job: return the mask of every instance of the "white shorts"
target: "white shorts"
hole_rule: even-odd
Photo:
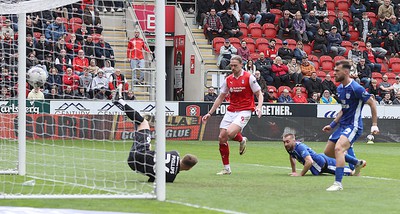
[[[242,131],[247,124],[251,117],[252,111],[248,110],[244,110],[244,111],[233,112],[227,111],[228,112],[224,115],[223,119],[220,124],[220,128],[227,129],[232,123],[237,125],[241,127]]]

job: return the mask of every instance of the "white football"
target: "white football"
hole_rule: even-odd
[[[370,134],[368,135],[367,136],[367,140],[369,141],[373,141],[374,139],[374,135]]]
[[[47,73],[43,68],[39,67],[35,66],[37,67],[33,67],[27,71],[27,80],[30,85],[34,87],[41,87],[46,83],[47,77]]]

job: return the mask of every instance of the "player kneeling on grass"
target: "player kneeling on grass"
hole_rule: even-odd
[[[134,171],[142,173],[149,177],[148,182],[154,182],[155,178],[155,151],[150,150],[151,146],[150,142],[151,140],[151,136],[150,127],[148,121],[143,118],[140,114],[131,107],[122,99],[118,99],[118,97],[122,97],[122,93],[118,93],[114,100],[114,104],[119,108],[125,112],[126,114],[137,126],[133,144],[129,153],[128,162],[129,167]],[[196,165],[198,161],[196,156],[190,154],[186,154],[181,160],[178,151],[170,151],[165,153],[166,167],[165,166],[166,174],[166,182],[173,182],[180,171],[189,170],[195,165]]]
[[[318,154],[305,144],[296,140],[295,135],[291,133],[288,133],[283,135],[283,144],[289,155],[289,158],[292,170],[290,174],[292,176],[303,176],[310,170],[313,175],[319,175],[323,173],[335,174],[336,164],[336,159],[329,157],[324,154]],[[296,171],[296,166],[295,159],[303,165],[303,169],[299,175]],[[348,167],[345,167],[344,172],[345,175],[353,175],[355,172]]]

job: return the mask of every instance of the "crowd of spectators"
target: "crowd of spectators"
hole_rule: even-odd
[[[373,94],[378,103],[387,105],[394,104],[399,95],[398,91],[400,76],[400,69],[394,70],[389,66],[389,58],[398,58],[400,53],[400,2],[396,0],[357,0],[343,3],[348,6],[337,6],[333,9],[328,6],[325,0],[312,1],[308,0],[268,1],[241,0],[228,2],[219,0],[215,1],[199,0],[197,4],[202,6],[197,15],[197,21],[212,45],[214,37],[224,37],[226,42],[215,51],[219,54],[217,64],[220,69],[229,69],[229,59],[236,54],[242,57],[244,64],[244,68],[256,76],[258,82],[262,85],[265,101],[278,102],[338,103],[335,97],[337,84],[333,79],[333,66],[336,61],[342,59],[348,59],[352,62],[351,77],[362,85]],[[261,38],[268,39],[266,48],[260,49],[251,48],[245,43],[249,43],[248,37],[254,36],[249,32],[251,23],[265,24],[264,28],[270,23],[275,24],[275,37],[268,37],[266,29]],[[318,56],[329,56],[332,67],[319,65]],[[234,37],[239,38],[240,45],[231,44]],[[309,55],[317,55],[316,63]],[[248,28],[242,31],[241,27],[244,23]],[[388,77],[385,73],[398,72]],[[254,43],[258,42],[258,37],[253,37]],[[278,90],[282,87],[289,87],[285,90]],[[275,13],[270,13],[273,8]],[[281,13],[277,14],[277,8]]]
[[[59,8],[27,14],[26,23],[26,54],[27,71],[34,66],[39,66],[48,72],[48,78],[44,86],[40,88],[34,88],[28,84],[27,95],[29,99],[111,99],[111,92],[121,85],[127,99],[134,99],[133,91],[128,91],[129,86],[125,77],[118,68],[115,68],[114,50],[101,34],[103,29],[99,11],[102,7],[104,12],[118,12],[123,11],[123,1],[105,1],[84,0],[76,3]],[[1,74],[0,78],[1,96],[3,100],[17,96],[17,84],[18,80],[17,71],[18,60],[26,58],[18,54],[18,32],[17,19],[15,15],[5,15],[0,17],[2,21],[0,25],[1,34],[0,49]]]

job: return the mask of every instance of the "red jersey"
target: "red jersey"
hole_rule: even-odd
[[[255,109],[254,93],[262,89],[261,88],[258,83],[255,77],[246,71],[242,70],[241,75],[237,78],[232,74],[227,77],[221,87],[221,93],[229,93],[230,99],[230,104],[226,110],[233,112],[239,111],[248,110],[254,111]]]
[[[144,59],[143,52],[143,50],[150,52],[150,51],[143,40],[144,39],[138,38],[133,38],[128,42],[127,53],[127,58],[130,59],[135,59],[139,60]]]
[[[273,47],[268,47],[265,51],[265,57],[268,58],[275,59],[277,55],[277,50],[275,46]]]

